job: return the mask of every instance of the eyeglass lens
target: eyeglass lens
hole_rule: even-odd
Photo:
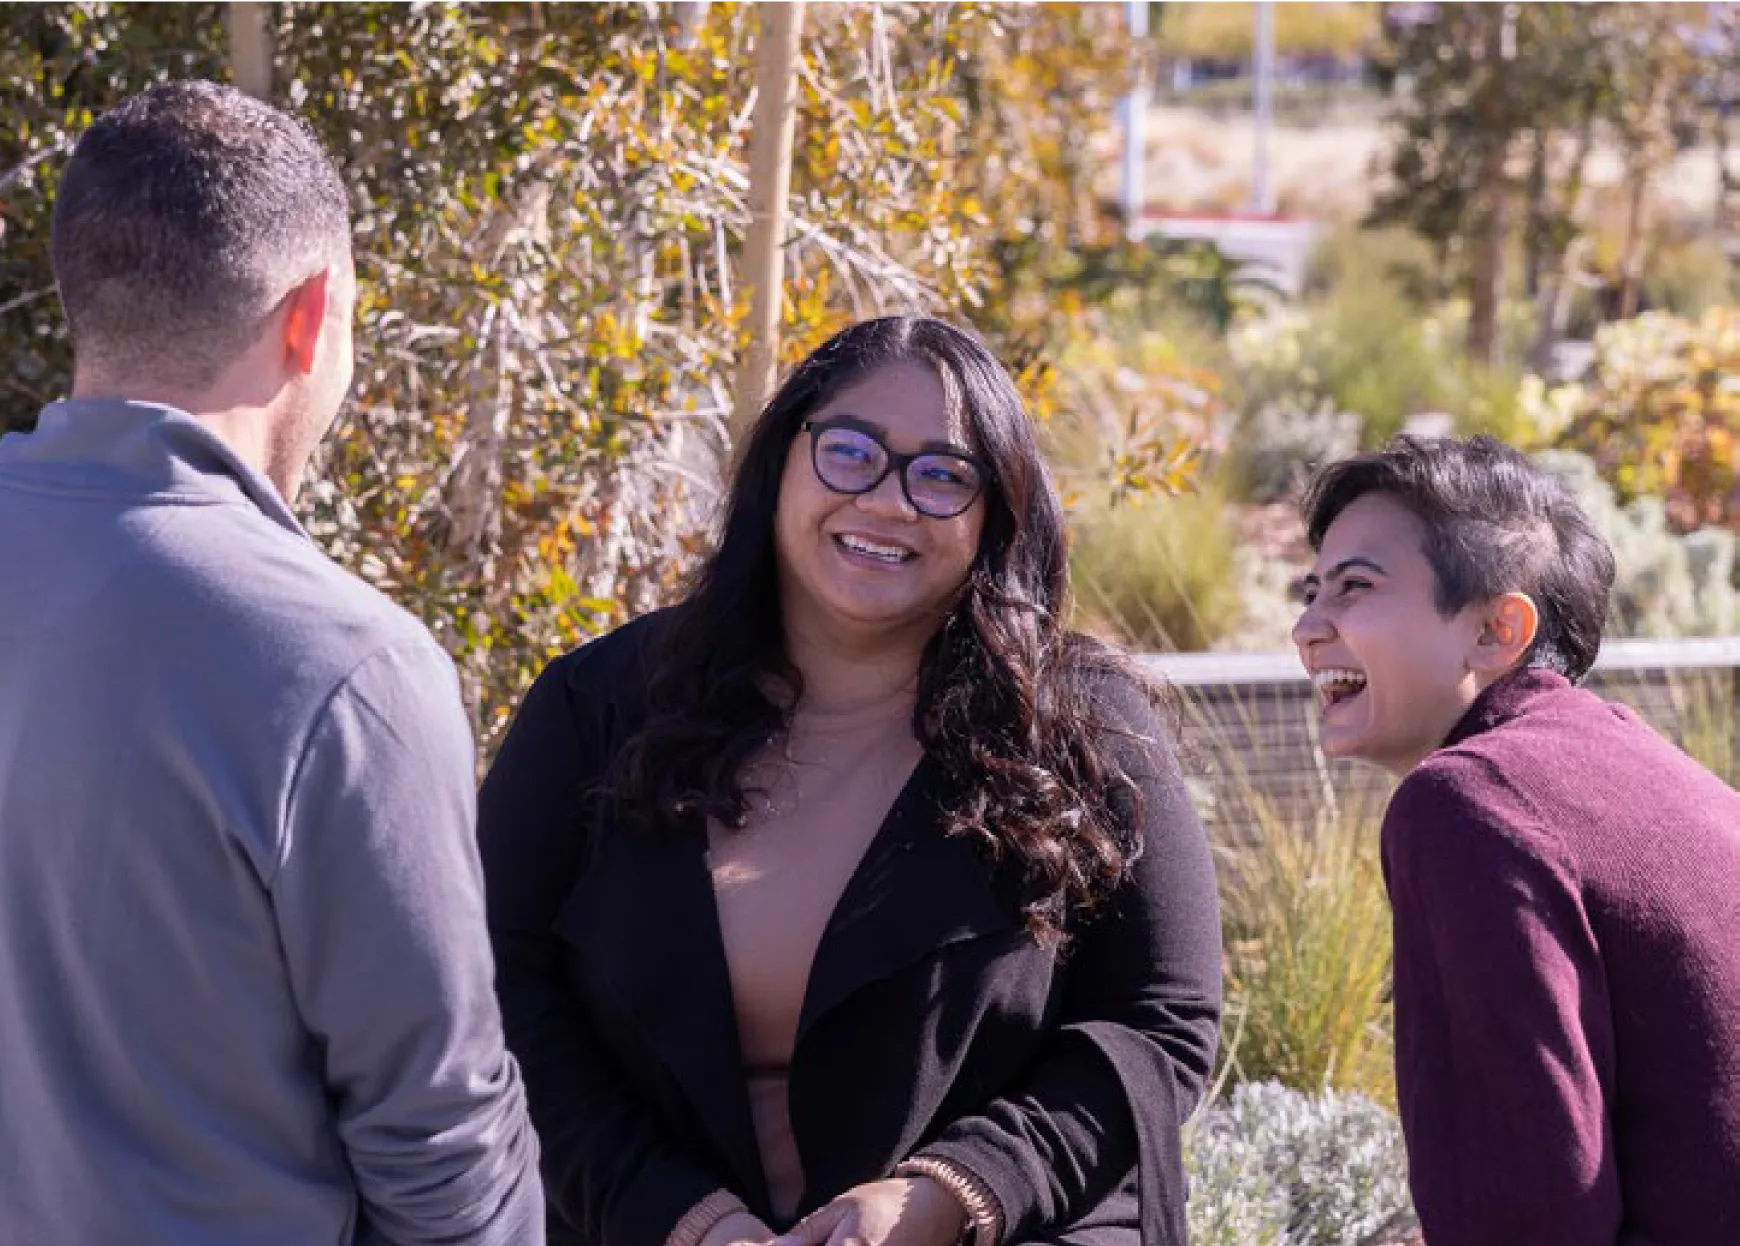
[[[826,486],[840,492],[854,494],[867,492],[876,487],[889,470],[889,453],[876,439],[857,429],[839,427],[822,430],[816,435],[814,461],[818,475]],[[917,511],[936,518],[948,518],[960,513],[972,504],[983,486],[980,473],[970,461],[956,455],[932,453],[915,456],[905,467],[904,480],[909,498]]]

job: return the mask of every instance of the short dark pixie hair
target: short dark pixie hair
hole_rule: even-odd
[[[1303,507],[1310,546],[1317,551],[1334,521],[1355,500],[1370,493],[1388,496],[1414,514],[1425,527],[1424,553],[1435,572],[1437,609],[1445,616],[1508,592],[1525,592],[1535,603],[1540,616],[1539,630],[1525,664],[1553,670],[1579,682],[1592,666],[1599,651],[1615,574],[1614,554],[1567,487],[1518,451],[1487,435],[1463,439],[1399,436],[1384,448],[1325,466],[1311,483]]]
[[[339,173],[306,123],[235,89],[203,81],[177,81],[146,90],[105,113],[80,138],[61,180],[53,217],[52,262],[79,363],[115,374],[135,373],[195,385],[208,384],[257,338],[263,320],[296,284],[350,255],[349,201]]]

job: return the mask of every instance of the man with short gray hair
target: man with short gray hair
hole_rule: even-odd
[[[544,1240],[536,1146],[496,1009],[473,824],[474,750],[451,663],[419,623],[321,556],[288,510],[309,457],[335,418],[351,379],[354,293],[346,193],[337,172],[303,123],[226,87],[184,81],[146,91],[96,121],[71,156],[56,202],[52,253],[77,359],[71,399],[48,406],[35,432],[0,440],[0,1049],[0,1237],[15,1243],[337,1246],[365,1243],[534,1244]]]

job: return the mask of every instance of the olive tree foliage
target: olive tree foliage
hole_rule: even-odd
[[[309,118],[342,163],[352,191],[360,288],[354,397],[302,496],[308,527],[332,554],[424,618],[458,661],[482,744],[492,745],[524,685],[550,654],[675,595],[706,544],[730,455],[727,422],[746,302],[733,267],[748,224],[746,159],[757,23],[753,5],[279,3],[273,10],[277,101]],[[890,4],[809,6],[804,38],[781,349],[787,365],[855,317],[924,309],[977,322],[1014,363],[1040,405],[1054,400],[1042,349],[1057,329],[1026,262],[1104,229],[1089,192],[1090,137],[1104,126],[1133,66],[1118,7]],[[0,339],[8,416],[25,418],[64,387],[68,361],[46,261],[47,211],[60,158],[95,112],[153,80],[191,74],[227,77],[221,6],[19,5],[0,10],[0,222]]]
[[[1385,189],[1374,204],[1373,221],[1409,226],[1454,259],[1471,304],[1467,353],[1486,363],[1503,362],[1499,319],[1513,237],[1521,233],[1527,260],[1525,289],[1539,303],[1532,363],[1543,366],[1568,312],[1569,277],[1587,230],[1589,170],[1599,142],[1617,150],[1624,168],[1626,226],[1621,259],[1621,316],[1635,314],[1647,244],[1651,189],[1681,141],[1714,127],[1708,97],[1732,51],[1714,55],[1720,6],[1659,3],[1447,3],[1395,7],[1374,60],[1381,78],[1397,91]]]

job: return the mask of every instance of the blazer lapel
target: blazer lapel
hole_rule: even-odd
[[[683,1089],[721,1153],[732,1165],[740,1193],[766,1190],[742,1066],[734,1002],[706,856],[706,837],[697,827],[673,831],[616,830],[596,837],[597,854],[557,919],[557,927],[624,1010]]]
[[[943,775],[928,756],[921,760],[837,902],[813,963],[798,1027],[798,1044],[822,1017],[867,985],[910,966],[943,946],[1014,927],[1019,920],[1019,903],[984,854],[982,846],[969,836],[948,837],[941,831],[939,795]]]

